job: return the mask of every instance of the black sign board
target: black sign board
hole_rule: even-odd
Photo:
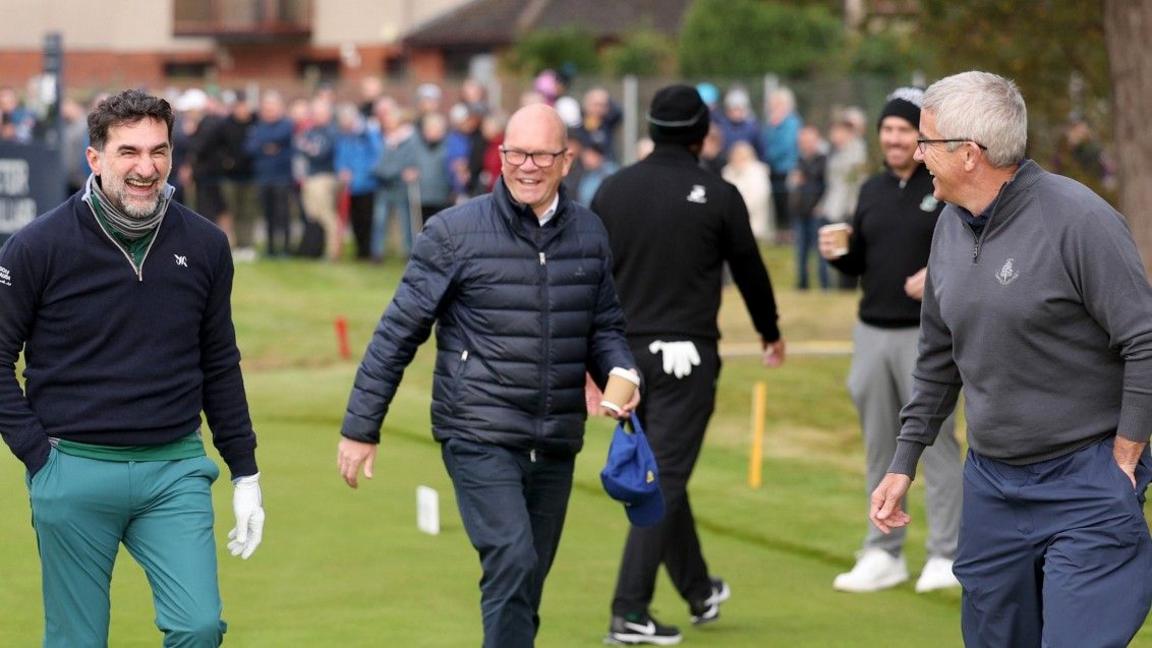
[[[40,144],[22,144],[0,141],[0,243],[39,215],[53,208],[64,200],[64,185],[60,154],[57,150]]]

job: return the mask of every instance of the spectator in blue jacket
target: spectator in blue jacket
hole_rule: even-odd
[[[736,142],[743,141],[747,142],[753,146],[759,156],[763,156],[760,124],[752,110],[750,97],[744,88],[737,86],[729,90],[724,99],[723,110],[714,115],[715,120],[720,127],[723,137],[724,146],[723,153],[725,157]]]
[[[375,259],[382,259],[387,252],[390,225],[394,217],[400,239],[401,254],[406,257],[412,248],[414,202],[418,202],[419,154],[421,143],[406,110],[396,105],[392,105],[386,109],[376,112],[380,118],[382,143],[380,157],[375,169],[378,185],[374,208],[372,239],[372,254]]]
[[[421,126],[421,147],[418,154],[420,204],[421,212],[420,222],[424,223],[434,214],[450,206],[452,191],[446,160],[445,138],[447,134],[447,120],[441,113],[430,113],[424,116]]]
[[[335,144],[334,165],[343,188],[349,195],[348,218],[356,245],[356,258],[360,260],[370,259],[372,254],[372,223],[377,182],[373,169],[380,155],[381,142],[377,130],[368,127],[360,109],[352,104],[342,104],[337,111],[339,133]]]
[[[583,169],[583,173],[579,181],[576,200],[586,206],[591,205],[592,200],[603,181],[619,170],[619,166],[608,156],[602,145],[595,141],[589,140],[584,143],[580,156]]]
[[[15,89],[9,86],[0,86],[0,122],[9,133],[8,139],[24,143],[30,142],[36,129],[37,122],[35,114],[23,105]]]
[[[584,94],[581,105],[582,112],[580,125],[577,129],[585,140],[596,144],[608,160],[616,161],[616,153],[615,136],[623,120],[623,112],[617,104],[613,102],[607,90],[601,87],[594,87]]]
[[[482,182],[483,159],[486,141],[481,131],[481,116],[463,104],[455,104],[449,112],[450,130],[446,140],[446,155],[448,168],[457,202],[487,192]]]
[[[769,165],[774,212],[778,233],[783,233],[790,227],[789,196],[788,176],[796,169],[799,160],[798,137],[803,122],[795,109],[795,96],[788,87],[779,87],[769,94],[769,112],[763,128],[762,149],[763,161]]]
[[[485,648],[531,648],[540,622],[538,614],[544,582],[557,551],[572,483],[575,456],[582,446],[586,414],[584,391],[586,368],[601,382],[614,367],[636,367],[624,335],[624,319],[612,280],[612,261],[607,233],[595,214],[569,199],[559,185],[570,164],[565,127],[555,109],[539,103],[519,110],[507,124],[501,179],[491,193],[432,216],[418,238],[403,279],[376,330],[357,373],[341,432],[338,454],[339,471],[350,487],[357,488],[360,472],[371,478],[382,424],[406,366],[436,325],[437,351],[432,392],[432,434],[439,441],[465,529],[480,558],[484,643]],[[639,404],[639,392],[625,407],[626,416]]]
[[[331,260],[337,259],[341,251],[341,237],[342,233],[337,206],[340,188],[335,169],[335,147],[338,131],[333,121],[333,110],[330,101],[319,96],[311,102],[313,125],[296,138],[299,153],[306,162],[306,175],[301,186],[302,200],[306,216],[323,227],[325,234],[325,257]]]
[[[292,144],[294,127],[292,121],[287,118],[284,100],[278,93],[268,92],[262,97],[258,119],[249,130],[245,146],[246,152],[252,157],[257,190],[264,214],[267,234],[267,254],[274,257],[288,255],[290,248],[290,238],[289,223],[293,199]]]

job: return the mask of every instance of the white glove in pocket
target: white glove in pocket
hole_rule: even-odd
[[[680,379],[691,374],[693,366],[699,366],[701,361],[697,349],[692,341],[683,341],[667,342],[658,340],[649,344],[649,351],[654,354],[662,353],[663,369],[665,373]]]

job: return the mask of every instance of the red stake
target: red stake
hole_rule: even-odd
[[[346,360],[351,358],[351,353],[348,341],[347,324],[347,319],[343,316],[338,316],[334,321],[339,350],[341,358]]]

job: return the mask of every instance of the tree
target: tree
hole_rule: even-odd
[[[843,54],[846,58],[845,69],[852,75],[869,75],[897,79],[908,79],[917,69],[917,58],[922,49],[921,45],[909,34],[901,30],[888,30],[876,33],[849,34]]]
[[[626,75],[653,76],[669,73],[674,62],[675,47],[668,37],[658,32],[648,29],[643,29],[630,34],[622,41],[605,49],[602,55],[605,69],[618,78]]]
[[[986,70],[1014,79],[1028,104],[1030,124],[1030,154],[1046,162],[1055,148],[1054,144],[1071,112],[1087,113],[1098,122],[1105,122],[1104,115],[1093,114],[1102,106],[1106,108],[1109,86],[1107,58],[1104,41],[1103,17],[1098,4],[1049,0],[1021,3],[1010,0],[987,0],[980,2],[960,3],[953,0],[923,0],[919,42],[931,45],[924,70],[936,78],[972,69]],[[1081,81],[1076,94],[1069,90],[1074,78]]]
[[[1130,223],[1135,239],[1147,266],[1152,262],[1152,134],[1146,115],[1148,106],[1152,104],[1152,59],[1148,55],[1147,44],[1152,41],[1152,3],[1148,0],[1104,0],[1104,23],[1112,88],[1115,143],[1115,155],[1119,169],[1119,207]]]
[[[696,0],[686,14],[681,31],[678,56],[681,73],[685,76],[737,77],[755,77],[770,72],[789,77],[806,77],[812,75],[827,58],[828,51],[839,49],[843,33],[841,21],[823,4],[793,6],[755,0]]]
[[[1129,222],[1146,264],[1152,263],[1152,160],[1152,129],[1147,128],[1146,109],[1152,102],[1152,60],[1147,53],[1147,44],[1152,41],[1152,0],[1104,0],[1100,4],[1042,0],[1023,4],[1006,0],[989,0],[977,3],[958,3],[951,0],[922,0],[921,41],[933,44],[934,56],[928,71],[940,76],[970,69],[984,69],[1012,77],[1021,88],[1029,107],[1031,154],[1051,152],[1056,131],[1072,111],[1086,115],[1112,144],[1119,171],[1118,206]]]
[[[545,69],[572,71],[587,74],[597,72],[600,64],[595,37],[586,31],[578,28],[567,28],[556,30],[541,30],[530,33],[517,41],[504,61],[508,68],[523,75],[533,75]]]

